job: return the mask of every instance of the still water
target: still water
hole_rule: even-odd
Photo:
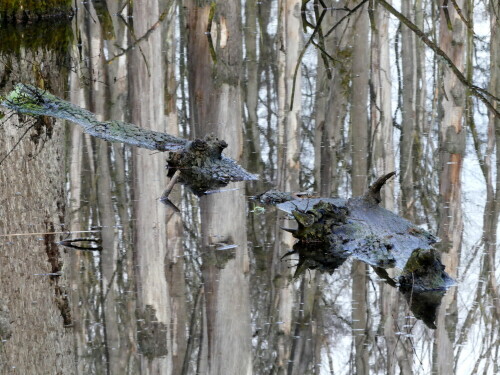
[[[350,78],[346,78],[342,58],[349,59],[344,39],[352,30],[335,31],[324,46],[310,46],[301,57],[302,47],[314,31],[303,34],[299,8],[270,1],[218,5],[212,20],[211,7],[192,2],[137,0],[133,3],[109,1],[81,2],[72,21],[1,27],[0,32],[0,94],[5,95],[18,82],[31,83],[95,113],[100,120],[120,120],[190,139],[213,132],[230,145],[224,152],[260,177],[258,181],[233,183],[200,196],[178,183],[169,197],[178,210],[159,201],[168,182],[164,154],[91,138],[73,124],[49,118],[34,119],[4,111],[0,129],[0,320],[0,370],[2,374],[443,374],[498,373],[500,312],[496,276],[497,190],[500,186],[485,182],[470,134],[458,181],[459,198],[441,208],[440,184],[439,131],[433,110],[417,118],[430,123],[419,127],[421,153],[413,153],[414,164],[400,157],[403,143],[400,111],[381,142],[372,127],[359,137],[357,117],[356,77],[369,77],[369,57],[365,70],[350,59]],[[443,264],[458,283],[443,294],[402,294],[363,263],[348,259],[333,274],[312,268],[293,278],[298,261],[296,256],[281,258],[294,246],[293,236],[279,228],[295,225],[284,214],[251,198],[273,187],[346,198],[363,193],[371,181],[392,169],[420,169],[411,185],[399,178],[385,189],[383,205],[442,237]],[[487,115],[477,114],[479,141],[488,143]],[[490,146],[489,177],[498,178],[496,159]],[[77,240],[84,250],[59,245],[63,240]],[[331,9],[325,22],[334,23],[343,16]],[[328,63],[321,51],[336,49],[335,59]],[[324,130],[329,119],[335,119],[333,135]],[[307,9],[308,19],[319,19],[313,8]],[[370,137],[363,149],[356,142]],[[386,28],[397,30],[394,19]],[[388,106],[397,102],[389,93]],[[397,43],[391,35],[387,46]],[[393,51],[389,62],[396,64]]]

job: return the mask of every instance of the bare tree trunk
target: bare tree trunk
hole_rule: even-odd
[[[300,8],[301,2],[297,0],[281,0],[279,9],[280,15],[279,39],[280,49],[278,56],[278,68],[280,72],[278,83],[279,116],[278,131],[278,185],[285,191],[296,191],[298,188],[300,164],[299,159],[300,140],[301,88],[301,71],[299,66],[297,73],[294,88],[294,75],[300,51],[301,31]],[[294,89],[293,102],[291,102]]]
[[[137,284],[137,313],[140,324],[138,337],[139,349],[143,354],[141,358],[141,374],[154,373],[169,374],[173,370],[171,322],[172,314],[170,297],[171,293],[166,274],[165,265],[168,252],[166,237],[166,208],[157,202],[163,191],[165,182],[163,174],[165,160],[163,154],[153,154],[134,148],[133,154],[134,180],[133,184],[135,223],[135,253]],[[165,132],[167,126],[164,106],[165,62],[163,52],[164,45],[161,33],[157,30],[130,53],[129,78],[129,97],[131,122],[148,129]],[[136,36],[143,36],[158,19],[161,12],[165,10],[163,1],[147,0],[142,2],[134,2],[133,13],[133,28]]]
[[[443,64],[441,95],[440,142],[440,194],[438,235],[441,239],[442,261],[451,277],[456,277],[462,239],[463,221],[462,217],[461,184],[462,161],[465,150],[465,130],[462,125],[465,102],[465,89],[448,67]],[[455,340],[455,324],[450,324],[450,317],[456,317],[456,288],[446,295],[441,304],[437,320],[435,364],[439,374],[446,374],[453,372],[453,344]],[[457,68],[461,71],[465,70],[465,54],[466,26],[453,7],[440,9],[440,48],[450,57]],[[457,6],[461,9],[465,9],[465,0],[457,0]],[[450,23],[446,22],[449,14]]]
[[[186,355],[187,343],[186,327],[188,314],[187,310],[183,237],[184,235],[182,218],[180,214],[170,211],[167,216],[167,249],[166,268],[167,280],[170,287],[171,319],[172,330],[171,335],[172,344],[173,374],[181,374]],[[176,100],[177,83],[176,78],[176,49],[175,22],[165,22],[163,33],[166,35],[166,42],[167,60],[165,76],[165,114],[167,118],[167,133],[175,136],[179,135]],[[182,199],[180,189],[176,189],[168,197],[176,203]],[[169,10],[168,19],[174,19],[176,6],[172,6]]]
[[[333,61],[331,69],[332,79],[328,80],[326,72],[322,68],[324,63],[319,59],[316,105],[315,152],[316,182],[318,193],[322,196],[334,196],[338,193],[341,177],[339,163],[346,164],[344,158],[345,152],[342,140],[342,135],[348,111],[348,101],[349,89],[348,85],[352,59],[352,47],[350,43],[352,28],[348,23],[345,27],[338,27],[329,38],[326,38],[325,44],[333,49],[332,56],[342,56],[341,61]],[[324,30],[338,22],[340,18],[337,11],[332,18],[329,11],[323,20]],[[339,1],[334,5],[339,8],[346,5],[344,1]]]
[[[368,53],[369,49],[368,37],[369,25],[368,13],[365,5],[354,17],[352,40],[353,47],[352,64],[352,94],[351,117],[351,150],[352,166],[351,170],[352,192],[353,196],[362,195],[367,187],[368,161],[368,94],[369,84],[368,79],[370,58]],[[365,343],[367,342],[369,329],[368,324],[368,306],[367,269],[366,264],[354,260],[351,271],[352,281],[352,323],[355,351],[355,362],[356,374],[369,374],[369,355]]]
[[[488,289],[494,302],[496,313],[496,320],[500,320],[500,298],[499,286],[495,275],[496,263],[498,223],[500,212],[500,119],[490,113],[488,133],[488,151],[493,153],[493,143],[496,147],[496,181],[493,180],[493,170],[490,166],[488,169],[490,173],[487,176],[487,199],[484,216],[484,231],[483,235],[488,259]],[[489,88],[491,92],[498,97],[500,93],[500,5],[491,0],[490,5],[490,28],[491,32],[490,51],[490,63],[491,75]],[[486,162],[491,165],[491,155]],[[497,102],[496,106],[497,110],[500,106]]]
[[[277,159],[278,163],[277,178],[278,188],[284,191],[299,191],[299,173],[300,167],[299,156],[300,140],[301,86],[301,75],[300,66],[297,72],[294,89],[293,79],[300,51],[301,39],[300,1],[294,0],[281,0],[278,5],[279,16],[278,37],[278,78],[278,116]],[[274,308],[276,312],[278,323],[276,341],[277,348],[276,371],[279,375],[287,372],[288,361],[291,356],[292,334],[292,315],[294,295],[293,284],[289,281],[290,271],[285,262],[280,262],[280,249],[289,248],[293,245],[294,240],[290,233],[280,231],[277,224],[277,237],[274,252],[273,271],[275,280],[279,280],[275,285]],[[292,103],[292,90],[295,90],[293,97]]]
[[[378,7],[375,12],[375,18],[376,26],[372,31],[371,52],[372,50],[371,82],[374,99],[371,100],[371,138],[373,141],[372,147],[371,166],[374,176],[382,176],[395,170],[394,141],[391,103],[392,99],[391,69],[390,65],[389,44],[389,14]],[[394,210],[394,183],[389,181],[384,187],[382,194],[382,205],[387,209]]]
[[[372,89],[371,110],[371,138],[373,142],[372,146],[371,167],[374,176],[381,176],[395,170],[394,141],[391,103],[392,99],[391,76],[389,49],[389,15],[381,8],[375,8],[374,13],[375,26],[372,30],[371,51],[371,85]],[[394,332],[397,326],[398,306],[398,293],[396,289],[383,281],[380,285],[381,290],[380,299],[380,306],[382,318],[381,324],[383,329],[386,346],[386,361],[381,361],[386,365],[382,370],[389,375],[394,375],[398,364],[395,356],[398,340]],[[395,199],[394,194],[394,183],[390,182],[384,186],[381,205],[387,209],[394,210]]]
[[[238,190],[205,196],[200,199],[202,234],[204,309],[201,361],[198,371],[205,374],[252,374],[248,263],[245,206],[243,183],[237,183]],[[188,39],[189,87],[195,134],[200,135],[212,132],[229,143],[228,154],[238,161],[242,156],[242,131],[243,127],[240,79],[242,60],[241,8],[238,2],[195,5],[191,0],[188,4]],[[210,40],[206,33],[210,26]],[[210,21],[211,8],[214,16]],[[231,201],[231,208],[226,204]]]
[[[246,121],[246,135],[249,141],[245,143],[249,146],[245,148],[247,165],[253,173],[262,174],[264,168],[261,155],[260,134],[257,111],[260,85],[259,66],[259,61],[257,55],[257,3],[252,1],[247,1],[245,4],[245,10],[246,20],[244,29],[246,57],[245,62],[246,69],[245,102],[248,113],[248,117]]]
[[[402,95],[402,125],[400,145],[400,180],[401,190],[402,212],[403,216],[411,220],[415,220],[414,181],[414,172],[415,168],[414,151],[414,145],[416,134],[416,108],[415,104],[416,96],[416,50],[415,37],[412,31],[406,27],[402,27],[401,32],[402,38],[401,57],[403,82]],[[402,14],[410,20],[414,21],[414,9],[412,1],[404,1],[402,4]]]

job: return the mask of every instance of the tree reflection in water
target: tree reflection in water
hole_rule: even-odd
[[[478,92],[469,81],[499,97],[498,4],[476,4],[475,10],[461,0],[446,8],[426,0],[391,11],[387,2],[328,2],[303,2],[223,2],[146,0],[133,2],[99,1],[82,3],[71,24],[23,25],[0,28],[0,89],[3,96],[19,81],[36,85],[97,114],[100,120],[115,119],[192,140],[212,132],[229,143],[226,153],[261,178],[258,182],[229,184],[226,191],[197,197],[178,184],[169,196],[181,214],[158,202],[166,184],[165,155],[93,139],[60,121],[38,120],[35,125],[23,116],[3,117],[0,129],[0,161],[13,149],[0,167],[1,341],[0,359],[1,373],[224,374],[382,373],[498,373],[498,319],[500,315],[496,251],[500,194],[497,101],[481,91],[494,109],[477,102]],[[395,280],[394,270],[370,269],[349,259],[318,256],[304,260],[304,249],[281,261],[296,241],[279,227],[288,227],[286,215],[247,199],[273,187],[286,191],[316,191],[319,196],[347,198],[362,193],[367,182],[396,169],[400,178],[381,194],[382,206],[441,236],[442,261],[459,284],[446,292],[399,292],[383,280]],[[102,252],[66,250],[55,242],[87,236],[76,232],[92,230],[101,240]],[[409,28],[416,26],[447,56],[436,58],[431,49],[441,53]],[[296,263],[316,267],[293,278]],[[455,79],[450,63],[462,71],[467,82]]]

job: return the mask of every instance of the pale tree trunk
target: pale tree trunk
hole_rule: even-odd
[[[76,127],[71,127],[68,129],[70,142],[69,140],[68,166],[69,194],[68,200],[69,224],[68,230],[72,231],[78,231],[86,229],[83,224],[78,221],[82,204],[82,192],[84,185],[82,180],[84,139],[83,133]],[[84,348],[86,340],[85,333],[86,329],[82,309],[73,307],[74,327],[74,347],[76,358],[84,358]],[[78,65],[76,65],[74,71],[70,72],[69,88],[70,92],[69,97],[70,102],[86,108],[83,90],[81,85]],[[84,291],[79,287],[81,280],[80,276],[75,272],[71,272],[72,280],[71,299],[73,303],[84,299]],[[78,270],[82,262],[82,252],[73,252],[70,254],[71,270]],[[86,371],[85,366],[86,360],[79,360],[77,363],[77,373],[83,373]],[[75,47],[73,53],[77,52]]]
[[[389,49],[389,14],[380,8],[375,8],[374,17],[376,25],[372,30],[371,51],[372,56],[371,67],[371,77],[372,91],[375,97],[371,101],[371,138],[373,142],[372,147],[371,166],[374,176],[381,176],[395,170],[394,143],[391,102],[392,98],[391,91],[391,75]],[[383,328],[386,345],[386,360],[382,361],[385,365],[385,374],[394,375],[397,367],[397,363],[395,355],[398,342],[395,332],[397,325],[396,319],[398,307],[398,293],[396,289],[383,281],[380,285],[381,290],[380,303],[382,318],[381,324]],[[386,209],[394,210],[394,185],[392,181],[384,186],[381,205]]]
[[[367,188],[368,158],[368,94],[369,84],[368,79],[370,58],[368,53],[369,49],[368,37],[369,25],[368,13],[366,5],[353,16],[352,43],[353,47],[352,60],[352,88],[351,123],[351,152],[352,166],[351,170],[352,196],[362,195]],[[369,332],[367,310],[368,306],[367,271],[366,264],[359,261],[354,261],[351,269],[352,285],[352,325],[355,350],[355,368],[357,374],[369,374],[369,357],[367,348],[365,344],[368,338],[367,333]]]
[[[496,317],[497,321],[500,320],[500,296],[498,283],[495,275],[496,265],[497,241],[498,221],[500,213],[500,119],[492,114],[490,114],[488,130],[488,135],[487,154],[485,160],[486,182],[487,190],[486,203],[483,218],[484,222],[483,229],[483,238],[486,252],[485,261],[486,267],[488,274],[488,289],[495,307]],[[500,18],[499,20],[500,5],[492,1],[490,4],[490,28],[491,32],[490,51],[490,78],[489,91],[498,97],[500,92]],[[493,152],[496,147],[496,164],[494,168],[492,164]],[[496,103],[497,110],[500,105]],[[496,180],[493,179],[496,173]]]
[[[203,279],[203,332],[200,362],[198,372],[205,374],[252,374],[248,262],[244,188],[243,183],[236,183],[238,190],[223,192],[202,197],[200,203],[202,229]],[[240,75],[242,67],[242,56],[241,11],[239,2],[216,2],[211,33],[215,56],[211,56],[207,34],[210,9],[210,3],[198,6],[191,0],[187,5],[189,83],[191,105],[196,137],[212,132],[229,144],[226,154],[238,161],[242,156],[242,125]],[[216,250],[225,245],[236,245],[233,249]]]
[[[246,162],[249,169],[254,173],[261,175],[263,171],[263,166],[261,154],[260,135],[257,112],[260,82],[259,71],[259,61],[257,57],[257,3],[253,1],[247,1],[245,4],[245,26],[244,30],[246,59],[245,60],[246,71],[245,102],[248,112],[248,116],[245,127],[248,147],[245,148]]]
[[[98,218],[94,218],[103,228],[101,238],[104,250],[100,257],[100,271],[99,288],[92,288],[91,278],[81,277],[81,273],[77,274],[78,287],[74,292],[78,302],[88,301],[89,290],[99,290],[100,296],[94,296],[96,303],[87,305],[85,310],[76,303],[75,314],[80,318],[76,325],[76,347],[78,351],[78,364],[80,372],[88,372],[88,366],[99,366],[97,356],[94,356],[95,365],[87,362],[89,357],[86,353],[90,350],[86,341],[86,337],[89,321],[85,316],[93,314],[92,309],[100,311],[102,302],[102,315],[96,319],[102,319],[104,349],[107,371],[113,374],[132,372],[137,370],[133,352],[137,345],[135,341],[135,330],[131,329],[131,322],[135,322],[135,308],[131,309],[131,303],[119,291],[124,289],[125,285],[119,285],[123,270],[120,266],[120,261],[130,268],[132,252],[130,248],[120,249],[119,231],[114,229],[118,223],[124,227],[123,234],[128,232],[128,213],[123,202],[127,200],[125,193],[125,163],[122,150],[123,146],[119,144],[110,144],[97,139],[94,143],[85,137],[88,148],[87,155],[95,155],[95,160],[89,160],[93,173],[82,175],[82,139],[81,130],[70,127],[73,135],[72,156],[72,166],[77,168],[70,168],[71,189],[74,183],[77,189],[72,195],[77,201],[71,200],[74,211],[78,212],[82,223],[86,223],[86,213],[80,208],[79,186],[85,185],[78,179],[91,180],[91,190],[96,190],[95,205],[97,209]],[[85,81],[81,84],[79,75],[72,73],[71,86],[71,101],[96,113],[98,118],[124,120],[127,83],[125,79],[125,55],[110,65],[105,64],[105,49],[110,56],[121,51],[115,44],[124,47],[126,42],[126,31],[122,23],[113,24],[106,3],[87,4],[86,13],[78,12],[80,29],[82,60],[92,56],[92,64]],[[74,269],[90,268],[94,260],[86,254],[73,252]],[[73,231],[82,229],[76,216],[71,223]],[[111,12],[117,13],[117,4],[110,2]],[[125,250],[127,254],[126,261],[120,254],[120,250]],[[81,72],[81,68],[77,62],[74,72]],[[118,203],[116,211],[113,199],[114,195]],[[134,273],[129,271],[129,277]]]
[[[300,297],[298,301],[300,307],[299,311],[295,313],[296,317],[296,322],[293,328],[293,341],[290,360],[287,373],[290,375],[300,375],[309,373],[316,371],[316,365],[321,362],[321,352],[324,336],[322,332],[322,327],[317,323],[321,313],[318,302],[321,294],[321,273],[312,270],[309,277],[303,277],[301,282],[300,291]]]
[[[427,78],[426,64],[425,45],[419,38],[415,38],[416,67],[415,108],[415,127],[416,131],[413,151],[417,162],[413,174],[414,180],[419,183],[415,184],[422,189],[416,191],[422,196],[424,193],[423,187],[428,186],[433,186],[431,181],[424,180],[428,174],[425,169],[426,165],[425,159],[430,156],[428,154],[429,147],[424,140],[424,134],[430,134],[430,122],[427,117],[428,112],[426,100],[427,92],[430,85]],[[424,0],[415,0],[415,23],[421,30],[425,30]],[[427,199],[422,204],[428,206]],[[425,210],[430,207],[424,207]]]
[[[375,15],[376,28],[372,29],[371,54],[372,52],[371,82],[375,97],[371,104],[371,138],[373,141],[371,155],[371,168],[375,177],[382,176],[395,170],[394,140],[393,133],[392,110],[392,92],[390,59],[389,50],[389,14],[380,8],[376,8]],[[394,210],[394,183],[390,181],[384,185],[381,204],[385,209]]]
[[[351,61],[351,51],[350,40],[351,26],[347,25],[343,27],[338,27],[328,39],[324,40],[328,50],[333,49],[332,56],[343,56],[339,61],[331,62],[332,79],[328,80],[322,59],[318,59],[318,87],[316,101],[315,158],[315,176],[317,189],[320,196],[337,196],[341,178],[340,173],[339,162],[343,162],[342,135],[347,114],[349,89],[347,85]],[[333,26],[340,19],[339,12],[334,12],[333,18],[329,11],[323,20],[323,30],[328,30],[328,26]],[[334,6],[339,8],[345,5],[346,1],[337,1]]]
[[[402,116],[400,146],[400,174],[401,196],[401,203],[402,215],[411,220],[415,220],[414,179],[415,160],[414,155],[414,147],[416,128],[416,109],[415,105],[416,97],[416,51],[415,36],[412,31],[402,25],[401,33],[402,39],[401,53],[402,73]],[[413,22],[414,20],[414,12],[413,1],[402,1],[402,14]]]
[[[300,8],[301,2],[297,0],[281,0],[279,5],[280,21],[278,44],[278,67],[279,71],[278,84],[279,115],[278,122],[278,185],[285,191],[294,191],[298,190],[300,163],[299,164],[301,99],[301,71],[299,66],[294,88],[293,80],[301,46],[301,29]],[[293,103],[291,102],[294,89]]]
[[[140,327],[139,350],[143,352],[141,359],[141,374],[153,373],[168,374],[173,370],[172,358],[171,323],[170,286],[167,281],[165,266],[168,251],[166,238],[167,234],[166,217],[167,209],[157,201],[165,187],[164,168],[165,160],[162,154],[152,154],[146,150],[133,149],[133,189],[135,224],[135,236],[134,240],[137,284],[137,311],[138,317],[144,326]],[[160,30],[156,30],[144,41],[130,53],[129,72],[129,97],[131,122],[148,129],[165,132],[167,124],[165,113],[164,87],[165,83],[164,75],[165,59],[163,53],[164,44]],[[165,10],[165,2],[156,0],[145,0],[141,2],[134,2],[133,11],[134,34],[139,37],[145,34],[158,19],[161,12]]]
[[[128,88],[126,55],[120,57],[112,63],[105,64],[108,99],[108,115],[107,119],[125,121],[127,112]],[[105,32],[104,37],[104,46],[107,50],[110,57],[119,54],[122,50],[118,47],[126,48],[129,42],[128,33],[126,26],[118,17],[110,17],[117,14],[121,8],[120,2],[112,0],[106,0],[107,19],[111,18],[112,24],[108,26],[109,30],[102,28]],[[124,154],[126,147],[119,143],[113,143],[112,148],[114,155],[114,176],[116,184],[116,193],[118,202],[124,202],[128,199],[126,195],[125,182],[125,158]],[[128,228],[130,224],[128,218],[127,205],[123,203],[118,204],[120,217],[122,221],[121,225]]]
[[[109,298],[103,299],[103,309],[102,318],[106,350],[105,350],[108,369],[112,374],[123,373],[126,367],[126,361],[120,362],[122,353],[126,353],[126,343],[121,344],[119,328],[118,314],[119,308],[116,284],[112,282],[116,268],[118,257],[117,238],[116,233],[113,229],[116,225],[112,199],[112,174],[109,155],[110,144],[102,140],[96,140],[95,145],[96,165],[96,193],[99,223],[104,228],[101,235],[102,245],[105,250],[101,253],[100,262],[102,277],[100,281],[102,295],[107,294]],[[91,65],[89,70],[90,74],[90,85],[87,92],[89,110],[97,114],[99,120],[107,119],[108,113],[106,71],[100,68],[105,60],[102,52],[104,48],[104,37],[100,23],[85,22],[85,29],[81,32],[86,34],[86,40],[88,44],[88,56],[100,56],[100,58],[89,58]],[[89,18],[100,19],[93,6],[89,4]],[[110,349],[120,347],[125,350],[121,351]]]
[[[461,182],[462,162],[465,149],[465,130],[462,125],[465,102],[465,89],[448,67],[442,64],[442,81],[440,101],[441,107],[440,130],[440,191],[438,236],[441,238],[442,262],[446,267],[447,274],[456,278],[462,239],[463,223],[461,201]],[[434,365],[439,374],[447,374],[453,372],[453,345],[455,338],[455,324],[450,324],[450,317],[456,317],[456,288],[445,296],[440,307],[436,323],[437,327],[434,360]],[[466,26],[453,7],[448,7],[452,30],[448,28],[447,18],[442,7],[440,17],[440,48],[445,52],[460,71],[465,71],[465,54]],[[459,8],[465,11],[465,0],[458,0],[457,4]]]
[[[301,77],[300,66],[297,73],[293,103],[292,101],[293,79],[300,51],[301,39],[300,1],[294,0],[281,0],[278,5],[279,21],[277,45],[278,53],[278,139],[277,154],[278,158],[277,183],[279,189],[283,191],[298,191],[300,166],[299,159],[300,136],[301,90]],[[280,261],[280,250],[291,248],[294,241],[291,233],[280,231],[277,224],[277,237],[274,252],[273,272],[276,280],[281,280],[276,285],[274,301],[277,321],[278,321],[276,341],[277,351],[276,365],[278,374],[286,373],[288,366],[288,361],[291,356],[292,315],[294,296],[293,286],[289,280],[290,270],[286,263]]]
[[[186,332],[187,320],[186,297],[186,288],[184,268],[183,225],[181,215],[170,211],[167,217],[167,255],[166,262],[168,283],[170,287],[171,321],[171,330],[173,369],[173,374],[181,374],[187,347],[187,337]],[[166,36],[166,41],[170,41],[165,47],[167,58],[165,77],[165,114],[167,118],[167,133],[175,136],[179,135],[176,101],[177,80],[175,76],[176,62],[176,53],[175,22],[166,22],[163,32]],[[179,202],[182,198],[180,189],[175,189],[168,197],[174,202]],[[174,19],[176,7],[172,6],[167,19]]]

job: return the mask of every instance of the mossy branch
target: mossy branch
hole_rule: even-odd
[[[192,189],[198,193],[202,194],[214,185],[218,186],[226,184],[231,181],[257,180],[257,176],[249,173],[234,161],[222,154],[223,149],[227,147],[227,143],[209,134],[203,139],[196,139],[191,141],[160,132],[145,129],[130,123],[119,121],[99,121],[94,114],[73,104],[63,100],[43,90],[33,86],[22,84],[18,84],[0,104],[19,113],[35,116],[43,115],[71,121],[81,126],[84,132],[92,136],[111,142],[119,142],[151,150],[163,151],[169,151],[167,162],[169,168],[173,170],[181,170],[182,181],[188,185],[195,184]]]

